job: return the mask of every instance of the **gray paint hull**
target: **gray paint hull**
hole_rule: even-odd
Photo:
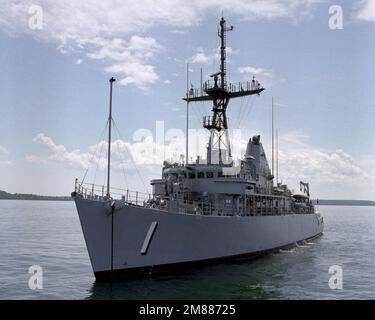
[[[315,237],[323,232],[323,221],[317,214],[293,214],[273,216],[207,216],[165,212],[157,210],[125,205],[117,205],[114,211],[113,238],[112,240],[112,213],[109,202],[97,201],[76,197],[75,200],[93,270],[96,276],[111,271],[112,267],[114,271],[146,270],[151,271],[153,267],[167,266],[188,263],[211,260],[262,252],[290,245],[299,241]],[[146,237],[153,222],[158,222],[152,236]],[[150,240],[145,254],[140,253],[147,239]]]

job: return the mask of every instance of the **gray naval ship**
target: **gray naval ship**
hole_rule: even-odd
[[[276,182],[268,164],[260,136],[255,136],[249,139],[246,152],[239,166],[235,166],[231,153],[226,112],[230,99],[259,94],[265,89],[255,79],[243,84],[229,84],[226,79],[226,33],[234,28],[227,27],[225,20],[221,18],[218,34],[221,40],[220,55],[220,71],[212,75],[210,80],[202,84],[201,90],[189,89],[184,99],[188,103],[200,101],[212,101],[212,116],[203,118],[203,125],[210,133],[207,149],[207,157],[203,160],[198,157],[193,163],[174,163],[164,162],[161,179],[150,181],[153,188],[152,194],[110,188],[110,173],[112,106],[112,86],[115,79],[110,78],[110,99],[108,145],[107,186],[99,186],[76,181],[75,190],[72,194],[75,202],[92,266],[96,279],[103,280],[126,276],[144,276],[173,270],[177,268],[232,259],[241,260],[257,256],[261,254],[293,246],[301,242],[315,238],[322,234],[324,225],[323,220],[310,201],[308,183],[300,182],[302,194],[293,194],[287,186]]]

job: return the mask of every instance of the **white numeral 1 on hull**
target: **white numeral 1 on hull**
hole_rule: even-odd
[[[147,233],[142,246],[140,253],[143,255],[145,255],[146,254],[151,241],[155,231],[158,224],[158,222],[154,221],[153,221],[150,226]]]

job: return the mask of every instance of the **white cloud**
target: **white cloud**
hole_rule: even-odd
[[[47,149],[49,153],[48,159],[66,163],[72,166],[82,168],[88,168],[90,161],[90,155],[87,153],[81,153],[78,149],[70,152],[64,147],[66,146],[56,144],[51,138],[47,136],[40,132],[36,137],[33,138],[33,141]],[[34,163],[37,159],[40,163],[46,160],[48,160],[41,157],[33,155],[28,155],[26,160],[30,161],[34,161]]]
[[[87,53],[87,57],[94,60],[103,60],[109,62],[111,65],[105,68],[105,72],[118,74],[122,77],[119,82],[124,85],[133,84],[142,89],[146,89],[151,84],[157,81],[159,78],[153,65],[146,63],[158,53],[161,47],[154,38],[150,37],[131,36],[128,42],[119,38],[108,40],[101,38],[96,38],[90,41],[91,45],[96,48]]]
[[[184,149],[184,139],[170,134],[167,142],[163,144],[154,141],[153,136],[145,136],[142,140],[131,143],[118,139],[111,143],[112,165],[114,169],[119,170],[126,167],[132,172],[135,168],[133,162],[142,167],[143,170],[152,171],[159,167],[165,159],[172,160],[178,160]],[[29,155],[25,157],[26,160],[35,163],[56,162],[60,162],[72,167],[83,169],[91,167],[97,167],[101,170],[106,169],[107,159],[106,155],[108,143],[106,141],[102,141],[97,144],[88,147],[86,153],[79,150],[68,151],[66,147],[55,143],[52,138],[40,133],[33,138],[33,141],[48,151],[48,155],[44,157],[37,155]]]
[[[344,198],[348,199],[373,198],[372,192],[375,181],[375,175],[373,174],[375,167],[375,162],[362,162],[360,157],[355,157],[340,149],[334,150],[326,150],[314,147],[307,143],[308,137],[301,132],[292,132],[281,135],[279,139],[279,150],[280,178],[288,184],[296,187],[298,181],[303,180],[309,181],[314,194],[320,194],[322,198]]]
[[[199,24],[208,14],[220,15],[222,11],[232,14],[244,19],[261,19],[294,18],[298,15],[303,15],[311,11],[314,4],[322,2],[321,0],[222,0],[219,5],[215,0],[188,1],[180,0],[171,1],[167,0],[154,1],[146,0],[133,1],[129,0],[125,1],[111,0],[104,1],[94,0],[87,2],[79,2],[72,0],[51,1],[47,0],[22,0],[3,5],[3,12],[21,20],[26,23],[30,15],[24,15],[32,4],[38,4],[42,7],[46,28],[50,28],[51,36],[66,44],[84,39],[90,39],[102,34],[111,37],[121,34],[139,33],[159,25],[176,27],[181,31],[186,27]]]
[[[191,59],[190,58],[191,63],[207,64],[211,64],[216,56],[215,54],[207,55],[202,48],[198,48],[197,51]]]
[[[184,32],[187,27],[198,24],[209,15],[219,16],[222,11],[240,18],[249,20],[256,19],[278,19],[295,20],[310,13],[313,7],[319,0],[223,0],[218,7],[217,1],[211,0],[190,1],[180,0],[173,1],[167,0],[153,1],[149,0],[129,1],[110,0],[104,1],[95,0],[87,1],[63,0],[59,1],[41,0],[25,0],[21,1],[3,1],[0,7],[0,26],[2,31],[15,35],[20,34],[26,34],[44,43],[52,43],[63,53],[73,52],[87,56],[92,59],[100,59],[106,63],[105,72],[117,72],[123,77],[119,82],[123,84],[134,84],[142,89],[155,82],[158,78],[152,59],[160,50],[157,40],[149,37],[141,36],[152,27],[166,26],[178,29],[179,33]],[[33,30],[29,28],[29,20],[32,16],[27,12],[32,5],[40,5],[43,10],[43,28],[39,30]],[[198,54],[196,60],[201,62],[206,60],[204,55]],[[139,68],[140,75],[136,75],[134,68]]]
[[[371,157],[361,158],[354,157],[343,150],[326,150],[312,146],[308,142],[308,137],[302,132],[290,132],[279,135],[279,179],[298,191],[298,181],[305,180],[311,183],[312,196],[323,198],[369,199],[373,198],[372,192],[375,181],[375,158]],[[157,142],[150,136],[146,137],[141,140],[130,143],[119,139],[112,142],[112,168],[116,171],[124,170],[128,173],[134,175],[137,170],[129,156],[129,152],[146,181],[150,177],[159,174],[163,160],[178,161],[185,150],[185,137],[176,133],[166,134],[165,143]],[[103,141],[89,147],[84,153],[78,150],[68,151],[65,146],[56,144],[50,137],[40,133],[33,140],[48,151],[47,157],[32,155],[27,156],[27,160],[35,163],[56,162],[62,163],[68,166],[82,169],[89,168],[97,168],[104,173],[106,166],[107,143]],[[207,134],[202,129],[190,135],[190,142],[189,147],[190,155],[193,159],[198,155],[205,157],[205,148],[207,140]],[[232,140],[232,145],[241,145],[241,150],[233,150],[236,157],[243,156],[248,140],[242,138]],[[267,139],[262,139],[269,161],[271,163],[270,143]],[[194,145],[195,140],[200,142]]]
[[[272,72],[269,71],[263,68],[259,68],[248,66],[246,67],[240,67],[239,66],[238,71],[243,74],[260,75],[268,77],[272,77]]]
[[[107,59],[115,61],[130,61],[147,60],[153,57],[160,48],[160,46],[154,38],[150,37],[131,36],[128,42],[120,38],[116,38],[109,40],[101,38],[96,38],[89,42],[99,47],[99,50],[87,54],[88,57],[92,59]]]
[[[105,68],[105,72],[114,73],[122,75],[122,79],[120,79],[119,83],[125,85],[129,84],[133,84],[137,85],[140,89],[147,89],[148,86],[158,80],[159,78],[155,71],[155,67],[151,65],[146,65],[139,62],[125,62],[123,63],[115,64],[109,67]]]
[[[324,182],[339,182],[346,178],[355,176],[357,178],[365,176],[366,172],[359,166],[358,162],[354,160],[352,156],[340,149],[336,150],[324,150],[312,147],[305,142],[308,137],[299,132],[293,132],[280,136],[280,144],[283,146],[280,151],[280,165],[284,168],[288,175],[288,179],[293,178],[297,179],[299,177],[302,179],[308,178]]]
[[[77,59],[75,62],[75,64],[79,65],[83,63],[83,59]]]
[[[220,48],[213,49],[211,53],[206,53],[204,49],[202,48],[197,48],[195,54],[188,60],[192,63],[203,64],[211,64],[215,62],[215,61],[219,61],[220,57]],[[233,53],[237,53],[239,51],[234,51],[231,47],[227,47],[226,50],[227,55],[229,55]]]
[[[356,18],[363,21],[371,22],[375,22],[375,0],[363,0],[358,4],[357,5],[358,9],[356,13]]]

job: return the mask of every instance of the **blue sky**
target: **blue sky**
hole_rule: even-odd
[[[124,169],[119,162],[114,168],[114,184],[124,187],[124,179],[133,189],[144,188],[137,173],[122,148],[128,148],[135,158],[144,182],[159,175],[163,156],[155,156],[151,162],[142,158],[141,148],[159,148],[149,141],[134,141],[134,133],[143,128],[155,133],[156,121],[164,121],[165,129],[185,129],[185,104],[181,99],[186,87],[186,62],[190,62],[192,82],[198,85],[201,66],[205,77],[218,70],[216,51],[218,45],[217,26],[222,10],[228,23],[236,28],[228,35],[229,57],[229,78],[234,82],[251,80],[253,73],[266,89],[249,110],[252,101],[233,101],[229,109],[230,126],[241,124],[243,143],[250,135],[261,134],[270,160],[270,112],[271,96],[275,96],[277,125],[280,135],[280,177],[294,188],[300,179],[310,180],[313,195],[322,198],[375,199],[375,152],[374,69],[375,1],[317,1],[311,0],[223,1],[220,9],[212,0],[192,1],[136,1],[88,1],[83,4],[68,0],[56,3],[51,1],[1,1],[0,18],[0,112],[0,189],[12,192],[29,192],[45,194],[70,194],[75,176],[81,178],[106,121],[108,102],[108,80],[113,74],[118,79],[114,91],[114,117],[124,140],[118,142],[119,160],[124,155]],[[338,4],[343,10],[343,30],[330,30],[328,23],[330,18],[329,7]],[[210,105],[191,105],[190,124],[192,128],[199,128],[202,115],[209,114]],[[43,29],[30,29],[29,22],[36,12],[29,8],[36,3],[42,10]],[[100,185],[104,180],[103,153],[89,171]],[[243,120],[239,121],[240,109]]]

